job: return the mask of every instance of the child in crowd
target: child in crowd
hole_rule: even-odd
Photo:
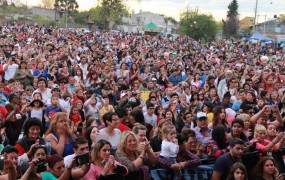
[[[51,99],[51,105],[46,108],[44,116],[45,120],[45,128],[49,128],[50,122],[51,119],[56,112],[66,112],[66,111],[59,103],[59,98],[54,96]]]
[[[179,149],[178,141],[176,138],[176,129],[174,125],[168,125],[163,131],[163,140],[162,142],[160,155],[167,161],[170,163],[176,163],[176,157],[178,153]],[[181,171],[179,170],[173,170],[173,178],[174,180],[178,180],[181,179]]]
[[[71,111],[69,117],[72,122],[73,122],[76,127],[78,127],[78,126],[82,121],[82,119],[79,113],[78,105],[74,105],[73,107],[72,105]]]

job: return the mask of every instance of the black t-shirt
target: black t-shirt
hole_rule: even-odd
[[[241,160],[239,159],[235,159],[229,154],[231,153],[227,153],[219,157],[216,161],[214,165],[214,167],[213,171],[219,172],[222,176],[221,175],[221,180],[226,180],[230,171],[230,170],[232,166],[235,162],[241,162]]]

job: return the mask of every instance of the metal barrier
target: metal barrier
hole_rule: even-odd
[[[184,169],[181,170],[182,174],[182,179],[185,180],[206,180],[211,179],[211,176],[213,171],[215,160],[213,159],[204,159],[206,160],[202,160],[202,165],[197,166]],[[242,157],[242,161],[246,168],[248,173],[249,173],[249,175],[253,168],[259,160],[260,158],[260,152],[256,151],[252,152],[244,153]],[[154,169],[150,171],[150,178],[153,180],[171,180],[172,178],[172,172],[171,170],[159,168],[160,169]]]

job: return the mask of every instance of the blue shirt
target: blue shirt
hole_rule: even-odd
[[[52,106],[48,106],[45,111],[45,115],[46,114],[48,118],[52,118],[54,114],[58,112],[62,112],[61,108],[58,106],[54,107]],[[50,122],[46,122],[45,125],[45,127],[49,127]]]
[[[173,84],[174,86],[178,85],[181,81],[182,83],[182,77],[179,75],[176,76],[172,75],[168,77],[170,78],[169,79]]]
[[[45,68],[43,71],[43,74],[40,76],[46,79],[48,74],[48,72]],[[40,71],[37,69],[33,72],[33,76],[37,76],[40,75]]]

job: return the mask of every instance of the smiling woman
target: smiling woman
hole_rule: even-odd
[[[31,118],[27,120],[26,121],[23,126],[24,134],[24,136],[20,139],[17,141],[15,146],[18,150],[19,159],[21,159],[22,160],[18,162],[24,163],[22,162],[29,162],[29,157],[31,154],[32,148],[33,148],[35,144],[45,144],[44,139],[40,137],[40,134],[42,130],[42,124],[39,119],[35,118]]]

